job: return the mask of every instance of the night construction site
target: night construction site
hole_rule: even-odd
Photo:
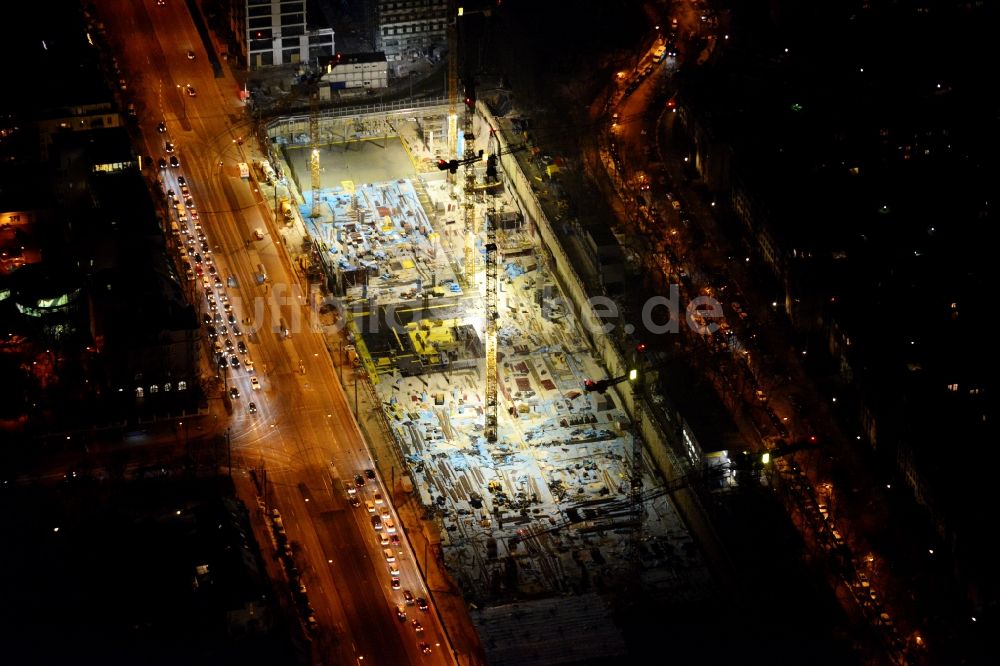
[[[281,153],[273,156],[297,183],[321,173],[321,183],[298,194],[288,185],[316,259],[343,306],[352,353],[384,411],[384,421],[420,501],[438,523],[441,556],[468,603],[491,665],[530,659],[554,663],[625,654],[623,637],[610,618],[621,591],[641,586],[646,597],[671,603],[711,598],[717,584],[671,493],[664,492],[663,450],[636,442],[639,431],[652,432],[651,418],[639,429],[630,417],[636,398],[625,382],[608,381],[624,373],[629,363],[619,354],[609,373],[607,341],[586,332],[587,316],[577,294],[565,292],[567,263],[517,158],[516,134],[481,103],[468,110],[467,126],[452,151],[447,141],[449,106],[442,104],[416,108],[380,109],[362,117],[329,116],[311,131],[307,117],[275,122],[268,131]],[[488,380],[489,367],[496,367],[494,398]],[[588,390],[587,382],[606,381],[601,391]],[[714,462],[726,470],[728,461],[717,457]]]

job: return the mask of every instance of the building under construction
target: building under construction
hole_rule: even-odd
[[[393,127],[395,136],[362,136],[327,148],[322,189],[302,201],[301,213],[334,290],[342,296],[360,364],[384,408],[385,420],[422,504],[439,521],[441,556],[469,602],[491,664],[521,663],[524,659],[556,663],[624,654],[624,640],[611,618],[615,592],[640,584],[650,598],[672,602],[710,598],[714,587],[706,562],[664,486],[660,462],[633,441],[638,434],[623,393],[587,391],[584,382],[620,374],[620,367],[609,373],[560,274],[561,249],[551,242],[551,226],[523,196],[514,159],[501,160],[504,169],[497,187],[486,183],[484,163],[469,164],[472,175],[455,180],[432,166],[441,155],[414,126],[446,125],[443,107],[407,120],[389,115],[381,127]],[[497,431],[494,442],[486,434],[487,261],[496,261]],[[290,142],[285,152],[292,172],[307,173],[308,155]],[[500,120],[477,116],[478,127],[505,131]],[[372,164],[397,164],[398,172],[366,171]],[[472,138],[487,155],[497,146]],[[473,270],[469,273],[467,249],[471,241]],[[280,127],[273,134],[298,135]]]

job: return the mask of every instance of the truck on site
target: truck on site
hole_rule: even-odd
[[[286,224],[290,226],[294,220],[292,207],[288,197],[281,197],[279,202],[280,204],[280,210]]]

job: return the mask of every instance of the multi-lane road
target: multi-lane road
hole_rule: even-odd
[[[382,486],[376,477],[358,489],[360,506],[352,506],[345,491],[357,472],[374,467],[321,335],[312,324],[309,307],[284,249],[283,230],[275,226],[270,207],[249,181],[241,178],[236,164],[252,160],[255,147],[242,139],[250,134],[239,96],[240,85],[226,66],[218,78],[210,63],[213,45],[203,41],[185,1],[113,0],[101,5],[100,15],[127,84],[123,93],[136,107],[138,152],[152,158],[154,170],[169,140],[180,165],[159,170],[164,216],[178,223],[181,232],[172,245],[186,246],[186,257],[176,256],[180,277],[201,314],[221,315],[219,342],[245,343],[246,352],[225,353],[226,362],[238,358],[212,386],[209,402],[220,418],[228,422],[235,459],[246,466],[267,469],[268,507],[278,508],[316,621],[312,635],[314,663],[363,664],[446,663],[453,659],[435,612],[404,603],[404,590],[416,599],[429,597],[398,519],[389,505],[401,542],[394,549],[400,588],[394,589],[380,531],[374,530],[365,503]],[[206,328],[204,358],[205,374],[218,373],[218,360]],[[185,204],[183,221],[167,192],[171,191]],[[228,301],[241,336],[234,336],[225,305]],[[185,203],[180,176],[190,190],[191,201]],[[185,278],[184,260],[192,264],[193,279]],[[396,615],[399,604],[408,612],[406,622]],[[255,228],[265,231],[262,241],[253,237]],[[258,282],[261,264],[268,280]],[[290,335],[278,331],[283,319]],[[417,633],[413,620],[419,620],[424,630]],[[234,387],[239,397],[225,398]],[[392,494],[381,490],[387,504]]]

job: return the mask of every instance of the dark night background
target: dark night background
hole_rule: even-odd
[[[851,489],[841,510],[857,524],[853,538],[884,554],[898,602],[910,608],[909,621],[924,623],[943,663],[994,663],[998,590],[993,543],[992,448],[997,439],[996,360],[990,345],[999,108],[993,89],[997,18],[994,4],[970,1],[757,1],[708,3],[727,39],[703,65],[693,61],[706,44],[700,36],[681,36],[685,59],[670,84],[687,120],[671,138],[680,149],[704,152],[709,169],[674,183],[678,192],[719,203],[715,243],[755,257],[751,280],[762,302],[779,301],[785,314],[779,333],[810,353],[804,364],[820,398],[840,397],[837,412],[807,405],[803,410],[814,429],[854,447],[818,461],[840,488]],[[107,662],[136,663],[157,650],[166,664],[190,650],[207,655],[222,649],[212,614],[177,615],[210,603],[191,591],[192,567],[206,557],[224,561],[233,543],[243,543],[239,511],[216,501],[231,489],[200,477],[194,464],[174,470],[183,481],[110,479],[109,486],[63,481],[56,490],[3,491],[7,547],[0,559],[3,646],[18,664],[46,654],[62,657],[120,646]],[[777,663],[864,663],[872,636],[858,636],[778,501],[766,493],[751,493],[710,507],[742,580],[713,604],[654,608],[639,595],[621,610],[621,622],[635,650],[682,663],[764,659]],[[605,127],[588,112],[618,69],[627,65],[667,3],[507,0],[483,4],[492,16],[469,15],[463,31],[464,79],[501,77],[522,115],[532,117],[532,139],[551,152],[577,158]],[[108,337],[121,358],[131,358],[134,343],[170,328],[183,346],[194,321],[180,294],[165,288],[163,249],[149,204],[99,189],[82,205],[79,193],[51,184],[52,164],[8,158],[25,147],[0,141],[0,211],[38,197],[86,209],[80,214],[52,213],[38,241],[58,266],[29,281],[3,275],[4,283],[41,290],[72,283],[97,294],[122,289],[122,301],[94,299],[107,310]],[[131,409],[69,380],[90,373],[109,387],[119,380],[113,367],[91,367],[80,350],[92,334],[80,309],[66,316],[77,332],[63,339],[58,383],[46,391],[27,361],[0,354],[2,417],[12,423],[26,411],[39,427],[41,457],[63,455],[44,431],[90,419],[109,422]],[[71,69],[63,82],[41,81],[17,57],[39,38],[27,22],[6,40],[4,78],[12,91],[0,108],[9,123],[29,113],[62,85],[91,85]],[[674,354],[663,384],[694,421],[730,428],[699,359]],[[577,171],[565,181],[582,224],[610,227],[615,218],[599,187]],[[246,646],[239,658],[284,663],[289,647],[281,640]],[[205,538],[203,525],[229,514],[229,542]],[[75,261],[112,255],[108,268],[81,278]],[[168,413],[198,404],[201,394],[193,393],[149,408]],[[5,444],[3,462],[7,477],[30,456]],[[781,250],[772,270],[759,259],[762,236]],[[41,343],[24,358],[56,363]],[[363,13],[358,1],[327,4],[355,15]],[[36,20],[67,3],[38,3]],[[3,321],[18,317],[10,301],[0,304]],[[254,581],[254,593],[269,594],[266,581]],[[120,227],[134,215],[141,221],[124,233]],[[53,331],[31,329],[37,343]],[[192,509],[174,521],[177,503]],[[77,155],[97,148],[70,145]]]

